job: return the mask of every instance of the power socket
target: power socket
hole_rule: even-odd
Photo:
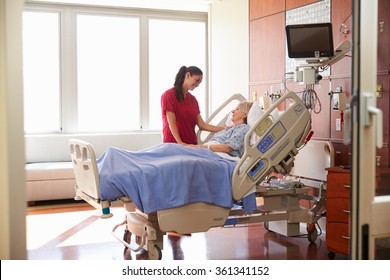
[[[341,119],[340,118],[336,118],[336,131],[341,131]]]

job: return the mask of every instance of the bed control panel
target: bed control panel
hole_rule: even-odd
[[[256,180],[259,176],[262,170],[264,170],[266,166],[264,161],[263,160],[259,160],[247,173],[253,181],[257,181]]]
[[[286,132],[286,130],[282,123],[279,120],[263,138],[259,143],[257,147],[260,152],[264,154],[280,139],[281,139]]]

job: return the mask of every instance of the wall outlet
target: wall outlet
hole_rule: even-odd
[[[341,119],[340,118],[336,118],[336,131],[341,131]]]

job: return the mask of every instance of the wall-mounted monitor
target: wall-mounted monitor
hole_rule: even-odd
[[[286,34],[288,53],[289,58],[293,58],[299,60],[320,60],[334,56],[333,38],[332,31],[332,27],[331,23],[316,23],[312,24],[306,24],[286,25]]]

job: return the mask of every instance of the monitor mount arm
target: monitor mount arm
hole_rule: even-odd
[[[332,65],[340,60],[345,57],[345,56],[350,50],[351,45],[349,41],[345,40],[340,43],[336,48],[333,56],[328,58],[321,61],[318,60],[306,61],[308,63],[297,66],[294,76],[294,81],[299,82],[306,85],[313,85],[317,83],[322,77],[318,73],[319,68],[326,68]]]

